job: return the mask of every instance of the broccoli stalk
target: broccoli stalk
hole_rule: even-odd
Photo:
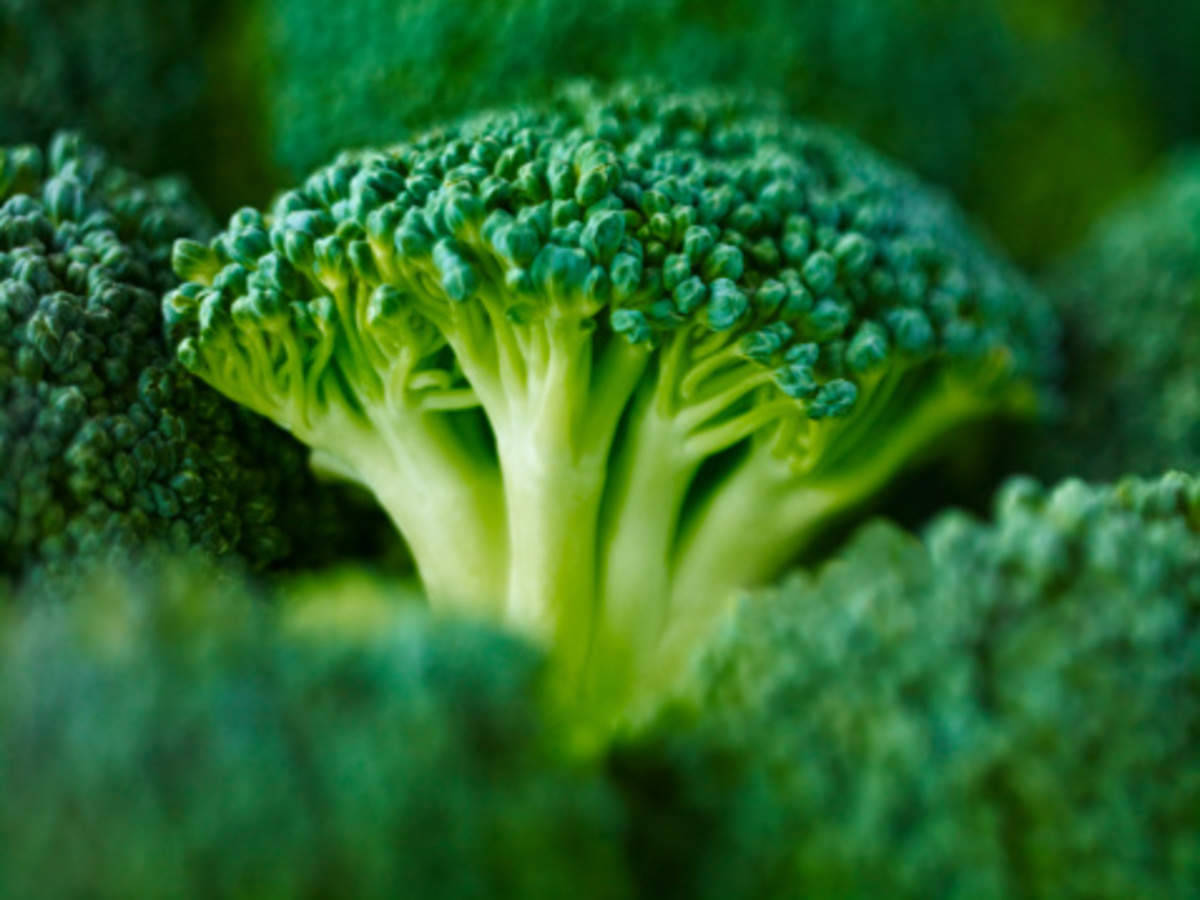
[[[1043,303],[1019,279],[977,247],[945,204],[846,138],[775,116],[723,95],[655,95],[624,87],[609,96],[582,89],[566,93],[553,108],[485,114],[388,150],[347,155],[279,198],[269,216],[243,209],[213,243],[178,242],[175,269],[188,283],[165,299],[167,325],[185,365],[223,392],[283,425],[312,447],[321,463],[369,486],[408,540],[434,603],[495,616],[553,647],[566,685],[599,705],[624,702],[633,685],[653,696],[678,676],[728,607],[731,589],[768,580],[827,522],[867,499],[942,433],[974,419],[1030,412],[1036,405],[1036,384],[1052,367],[1054,327]]]

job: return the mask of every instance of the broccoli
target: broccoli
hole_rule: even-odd
[[[227,108],[250,97],[260,110],[273,163],[296,179],[344,148],[396,141],[411,130],[480,108],[541,97],[566,78],[625,79],[652,76],[684,88],[728,83],[784,95],[791,111],[829,120],[906,162],[921,174],[950,188],[1023,259],[1041,264],[1065,247],[1110,197],[1114,186],[1130,182],[1151,155],[1145,136],[1150,105],[1140,105],[1104,37],[1082,28],[1078,4],[940,0],[751,0],[614,0],[601,4],[567,0],[440,0],[349,0],[333,5],[312,0],[256,0],[247,19],[245,49],[260,65]]]
[[[296,631],[272,618],[258,588],[193,561],[168,559],[129,568],[104,566],[72,573],[50,599],[31,599],[0,633],[0,894],[6,897],[181,898],[410,897],[434,898],[539,897],[622,898],[629,895],[623,856],[623,803],[593,764],[568,751],[563,727],[543,702],[541,655],[527,644],[482,625],[431,620],[422,610],[397,611],[370,636]],[[335,583],[326,595],[332,605],[342,599]]]
[[[91,555],[153,541],[177,547],[201,547],[216,555],[234,554],[257,568],[292,560],[316,564],[335,548],[368,540],[369,528],[343,491],[320,487],[309,471],[305,450],[287,434],[232,404],[178,366],[162,337],[161,294],[176,283],[170,269],[171,242],[180,236],[204,237],[212,228],[184,185],[174,180],[148,181],[109,164],[104,154],[71,134],[61,134],[44,153],[32,145],[0,149],[0,472],[0,573],[19,578],[46,567],[70,567],[78,554]]]
[[[183,49],[196,46],[198,33],[206,19],[197,0],[166,4],[145,0],[0,0],[0,144],[47,140],[67,123],[83,127],[131,165],[155,170],[167,162],[173,132],[185,125],[201,98],[205,73],[200,57]]]
[[[652,694],[679,673],[723,609],[732,588],[768,581],[825,524],[865,501],[940,435],[968,421],[1030,414],[1055,363],[1056,323],[1040,295],[977,244],[950,205],[851,140],[721,93],[653,93],[640,84],[604,92],[579,84],[552,105],[480,114],[383,151],[347,154],[278,199],[268,215],[244,208],[209,245],[186,239],[175,244],[175,271],[187,281],[163,300],[167,329],[185,366],[229,396],[279,423],[312,447],[321,466],[369,487],[404,535],[434,603],[500,618],[554,647],[568,685],[618,691],[633,681]]]
[[[1200,882],[1200,775],[1195,746],[1200,727],[1200,480],[1176,472],[1151,481],[1128,479],[1108,487],[1069,479],[1048,492],[1028,478],[1013,479],[998,495],[993,523],[950,512],[931,525],[922,543],[884,522],[867,525],[844,551],[816,574],[795,574],[776,588],[747,597],[695,690],[704,718],[692,734],[735,735],[770,779],[781,824],[775,838],[791,849],[795,896],[1182,898]],[[660,737],[667,749],[692,744],[677,727]],[[638,753],[654,759],[653,740]],[[704,789],[703,769],[690,777]]]
[[[1027,452],[1027,465],[1043,478],[1060,478],[1073,474],[1092,479],[1112,479],[1128,473],[1146,476],[1172,467],[1200,473],[1200,309],[1200,153],[1193,151],[1177,155],[1149,186],[1100,224],[1086,243],[1051,275],[1046,290],[1058,302],[1064,321],[1068,357],[1065,412],[1057,428],[1051,429]]]
[[[263,51],[251,43],[256,37],[244,22],[247,3],[217,0],[0,0],[0,144],[49,142],[55,132],[67,127],[81,129],[102,145],[122,164],[146,173],[186,172],[206,201],[224,210],[276,177],[267,160],[261,103],[255,87],[263,75],[255,61]]]

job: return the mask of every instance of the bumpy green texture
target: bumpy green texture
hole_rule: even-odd
[[[553,645],[571,683],[590,680],[597,691],[621,690],[630,678],[654,691],[684,666],[737,587],[767,581],[825,524],[869,498],[943,433],[971,421],[1033,412],[1037,385],[1054,366],[1055,321],[1038,294],[977,244],[949,205],[853,141],[719,93],[669,94],[637,86],[602,94],[581,86],[550,106],[483,114],[387,150],[346,155],[279,198],[269,215],[242,209],[212,243],[177,242],[175,269],[188,282],[163,300],[167,326],[184,365],[232,398],[279,422],[314,449],[319,464],[369,486],[404,535],[435,603],[495,616]]]
[[[1172,160],[1150,186],[1100,224],[1083,247],[1055,272],[1046,289],[1057,301],[1066,322],[1067,349],[1070,356],[1063,422],[1047,432],[1026,463],[1043,477],[1056,478],[1074,474],[1093,479],[1112,479],[1127,473],[1146,475],[1173,467],[1200,473],[1200,154],[1192,150]]]
[[[417,129],[479,107],[541,98],[566,78],[665,78],[681,88],[730,83],[783,95],[790,109],[844,126],[954,191],[1025,260],[1043,261],[1077,233],[1146,160],[1145,119],[1111,50],[1083,28],[1079,11],[1044,2],[928,0],[614,0],[601,4],[572,0],[442,0],[351,0],[333,5],[306,0],[259,0],[255,42],[265,56],[258,83],[275,161],[295,178],[347,147],[390,143]]]
[[[340,505],[309,473],[305,450],[283,432],[224,399],[177,364],[162,337],[161,295],[176,283],[169,266],[173,239],[207,235],[212,228],[184,185],[172,180],[148,181],[108,164],[104,154],[71,135],[59,135],[45,153],[33,146],[0,148],[0,473],[0,572],[18,576],[35,567],[69,565],[77,555],[107,552],[112,546],[152,540],[178,547],[199,547],[215,555],[234,554],[259,567],[282,561],[290,554],[315,554],[333,543]]]
[[[201,566],[175,563],[128,572],[97,570],[76,581],[68,605],[33,604],[33,612],[0,624],[0,892],[5,897],[183,898],[414,897],[424,898],[561,897],[613,900],[629,895],[623,859],[621,804],[594,770],[563,755],[556,726],[541,705],[541,656],[525,644],[482,626],[434,621],[419,612],[400,613],[368,636],[292,634],[269,617],[254,590]]]
[[[1153,481],[1126,480],[1110,488],[1068,480],[1049,492],[1027,479],[1015,479],[999,493],[992,523],[952,512],[933,524],[922,543],[886,524],[872,524],[819,573],[794,576],[776,589],[746,598],[724,654],[717,654],[700,707],[723,735],[736,734],[771,775],[774,799],[785,820],[776,837],[793,848],[796,896],[1172,898],[1186,896],[1200,880],[1200,766],[1195,743],[1200,723],[1200,481],[1176,472]]]

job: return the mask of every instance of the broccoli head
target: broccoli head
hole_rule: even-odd
[[[238,556],[259,567],[283,560],[289,552],[317,554],[334,533],[340,494],[319,487],[309,471],[305,451],[285,433],[232,404],[177,364],[162,337],[161,294],[176,283],[169,267],[172,240],[209,234],[209,221],[179,181],[148,181],[110,165],[103,153],[71,135],[59,135],[44,153],[33,145],[0,149],[0,472],[0,572],[19,576],[36,567],[68,565],[76,555],[147,540]]]
[[[569,683],[657,689],[680,669],[725,607],[733,588],[766,581],[831,520],[870,498],[909,461],[963,422],[1034,412],[1039,384],[1054,367],[1056,323],[1037,293],[978,244],[949,204],[849,139],[720,93],[669,94],[634,85],[602,93],[581,84],[550,106],[482,114],[385,150],[347,154],[280,197],[268,214],[244,208],[209,245],[186,239],[175,244],[175,269],[187,282],[164,299],[167,328],[184,365],[227,395],[279,423],[312,447],[321,465],[369,487],[403,533],[435,602],[499,617],[555,647]]]
[[[1167,898],[1185,896],[1200,880],[1200,775],[1195,744],[1200,722],[1200,480],[1176,473],[1151,481],[1126,480],[1110,487],[1068,481],[1049,491],[1022,477],[998,493],[994,522],[981,522],[962,513],[949,513],[929,527],[923,543],[884,523],[871,524],[821,572],[795,575],[776,589],[747,597],[699,695],[708,730],[737,735],[771,778],[800,896]]]
[[[1142,191],[1100,224],[1087,242],[1048,279],[1047,291],[1057,301],[1066,324],[1066,349],[1070,358],[1066,386],[1067,405],[1062,422],[1034,447],[1027,464],[1043,477],[1065,477],[1070,474],[1096,479],[1112,479],[1127,473],[1149,475],[1172,467],[1200,473],[1200,152],[1182,152]]]
[[[456,898],[573,896],[611,900],[627,896],[621,801],[591,764],[570,752],[556,718],[543,704],[542,656],[524,642],[477,624],[432,621],[422,610],[397,611],[369,635],[297,630],[274,619],[258,588],[193,561],[169,559],[127,567],[96,566],[54,586],[54,603],[30,600],[0,631],[0,894],[6,897],[197,898],[389,897]],[[333,605],[344,599],[334,581],[325,597]]]

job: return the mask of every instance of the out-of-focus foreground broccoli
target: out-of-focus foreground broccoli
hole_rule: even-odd
[[[1200,150],[1178,153],[1149,186],[1097,226],[1089,240],[1047,280],[1047,289],[1062,311],[1067,357],[1064,413],[1057,427],[1046,430],[1029,453],[1026,464],[1044,477],[1117,478],[1124,474],[1148,475],[1174,467],[1200,473]]]
[[[747,597],[698,697],[703,733],[738,742],[767,770],[772,790],[723,796],[732,815],[757,806],[765,795],[776,805],[775,837],[791,848],[793,896],[1182,898],[1200,882],[1200,590],[1200,480],[1176,473],[1149,482],[1130,479],[1109,487],[1067,480],[1048,492],[1026,478],[1014,480],[999,493],[991,523],[951,512],[933,524],[921,542],[887,524],[871,524],[817,574],[797,574],[777,588]],[[668,729],[660,746],[687,762],[694,743]],[[688,799],[707,790],[705,768],[690,767],[693,788],[677,795]],[[629,751],[635,763],[655,758],[653,746]]]
[[[614,900],[628,895],[622,803],[594,765],[573,760],[542,702],[541,657],[527,645],[484,626],[433,620],[421,609],[396,610],[370,634],[281,624],[251,587],[196,562],[93,568],[51,587],[51,597],[23,596],[0,625],[0,894],[6,898],[235,898],[354,897],[489,898],[575,897]],[[322,602],[339,605],[341,584],[333,581]]]
[[[1050,492],[1019,479],[1000,492],[993,523],[951,513],[933,525],[921,542],[887,524],[872,524],[824,569],[747,597],[687,704],[645,734],[626,736],[602,758],[576,751],[569,720],[549,702],[538,653],[484,625],[433,621],[421,610],[395,610],[371,630],[323,628],[266,613],[243,585],[188,563],[80,574],[54,597],[11,607],[0,634],[0,886],[6,897],[391,896],[398,888],[422,897],[869,897],[1184,897],[1200,876],[1200,768],[1194,748],[1200,721],[1200,481],[1177,474],[1107,487],[1067,481]],[[323,602],[343,602],[334,581]]]
[[[680,676],[736,588],[766,583],[832,522],[863,504],[946,433],[981,420],[1031,417],[1056,364],[1056,322],[1039,294],[977,241],[949,203],[853,140],[723,92],[672,93],[638,85],[600,90],[581,85],[547,105],[481,114],[384,151],[345,155],[278,199],[268,214],[242,209],[212,242],[178,241],[175,268],[187,282],[163,301],[167,328],[185,366],[229,396],[281,424],[311,446],[319,463],[370,488],[403,533],[434,603],[507,621],[551,645],[570,688],[618,704],[629,689],[650,696]]]
[[[70,134],[61,134],[45,152],[34,146],[0,147],[0,473],[0,575],[23,577],[35,568],[72,566],[77,556],[108,552],[114,546],[152,542],[234,556],[258,568],[292,559],[310,565],[360,540],[362,513],[338,490],[320,486],[309,471],[304,449],[289,436],[209,389],[178,366],[162,336],[161,294],[175,283],[170,267],[171,242],[180,236],[203,237],[211,231],[209,221],[183,184],[174,180],[147,181],[109,163],[104,154]]]

